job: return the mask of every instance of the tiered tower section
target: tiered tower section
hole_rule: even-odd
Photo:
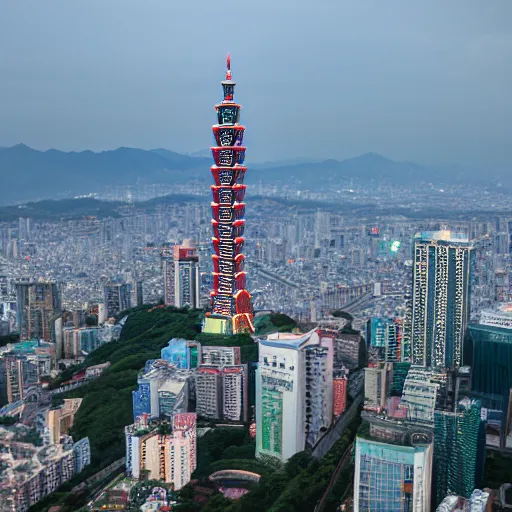
[[[239,124],[241,106],[233,101],[235,83],[232,78],[228,53],[226,77],[222,84],[225,99],[215,106],[219,123],[213,126],[213,132],[216,144],[212,149],[214,164],[211,169],[215,184],[211,186],[213,197],[212,206],[213,250],[213,289],[211,293],[212,311],[206,318],[205,330],[227,333],[254,332],[251,296],[246,289],[246,273],[244,269],[245,260],[242,250],[244,245],[245,207],[244,199],[246,187],[243,182],[246,169],[244,165],[245,151],[243,144],[244,127]]]

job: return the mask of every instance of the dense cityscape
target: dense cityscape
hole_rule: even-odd
[[[129,148],[102,152],[37,151],[22,144],[0,148],[1,172],[12,176],[20,166],[58,176],[59,169],[87,169],[94,178],[78,185],[33,185],[8,181],[0,205],[0,512],[201,512],[505,512],[512,509],[512,209],[507,171],[471,178],[367,153],[347,160],[247,163],[244,119],[228,53],[212,128],[213,144],[208,156]],[[100,177],[109,166],[137,174],[139,165],[153,175],[109,184]],[[87,167],[96,157],[103,167],[97,172]]]

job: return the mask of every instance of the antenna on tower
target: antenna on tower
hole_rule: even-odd
[[[229,52],[228,52],[226,61],[227,67],[226,76],[226,80],[230,80],[232,79],[231,66],[231,57]]]

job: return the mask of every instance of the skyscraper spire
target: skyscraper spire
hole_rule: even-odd
[[[227,67],[226,76],[226,80],[230,80],[232,79],[231,66],[231,58],[229,52],[227,55]]]
[[[207,332],[230,333],[253,332],[253,315],[250,295],[246,288],[246,273],[244,269],[245,258],[242,252],[244,243],[245,209],[244,199],[246,187],[243,182],[246,169],[244,165],[245,151],[243,144],[244,127],[239,124],[241,106],[233,101],[235,82],[232,81],[231,60],[228,52],[227,59],[226,79],[221,82],[224,94],[224,100],[215,106],[217,113],[218,123],[212,127],[216,145],[212,149],[214,164],[211,169],[215,184],[211,186],[213,198],[211,205],[212,209],[213,247],[213,289],[211,293],[212,312],[207,314],[203,330]]]

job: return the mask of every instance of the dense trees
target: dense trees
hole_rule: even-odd
[[[342,310],[336,310],[331,313],[333,317],[343,318],[349,322],[352,322],[353,320],[353,316],[349,313]]]
[[[285,314],[279,313],[273,313],[262,316],[255,319],[255,323],[256,333],[262,335],[278,331],[279,332],[289,332],[297,327],[297,323],[291,318]]]
[[[197,446],[197,467],[192,478],[206,478],[213,472],[219,470],[212,468],[212,464],[217,460],[230,458],[239,459],[254,458],[255,454],[255,447],[253,439],[249,436],[248,429],[236,427],[224,427],[212,429],[198,439]]]

